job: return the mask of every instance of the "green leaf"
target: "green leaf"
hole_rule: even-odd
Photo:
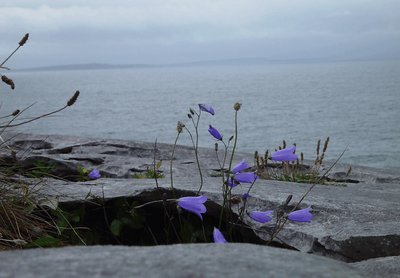
[[[110,229],[113,235],[117,236],[121,236],[120,235],[122,229],[123,223],[118,219],[114,219],[111,224]]]
[[[55,247],[60,246],[61,241],[60,240],[49,235],[45,235],[45,236],[39,238],[34,241],[27,246],[29,247]]]

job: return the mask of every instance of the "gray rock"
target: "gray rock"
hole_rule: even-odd
[[[73,247],[9,251],[0,253],[0,277],[19,277],[23,278],[34,277],[161,277],[291,277],[362,277],[357,270],[346,264],[322,257],[281,249],[263,246],[246,244],[187,244],[185,245],[177,245],[146,247],[102,246],[84,247]]]
[[[392,257],[387,257],[372,259],[367,260],[355,263],[348,264],[358,269],[362,273],[363,273],[368,277],[376,277],[389,278],[400,277],[400,256],[390,256]]]
[[[374,258],[400,255],[400,207],[398,203],[400,196],[400,174],[393,170],[389,172],[370,168],[354,166],[350,178],[360,183],[343,183],[331,185],[316,185],[300,207],[312,206],[315,217],[310,224],[288,223],[281,232],[276,240],[302,251],[326,256],[348,262],[362,261]],[[83,138],[60,136],[48,136],[28,135],[29,139],[17,138],[14,146],[21,151],[33,144],[35,145],[30,156],[46,157],[60,165],[67,165],[69,170],[73,170],[72,165],[80,165],[90,169],[97,167],[105,178],[94,181],[76,182],[49,179],[43,187],[41,193],[54,197],[61,202],[84,200],[90,191],[92,195],[110,198],[121,196],[135,196],[155,188],[155,180],[131,179],[132,173],[144,171],[153,164],[154,152],[154,144],[116,140],[98,140]],[[248,210],[263,210],[274,209],[284,201],[289,194],[293,194],[293,203],[297,202],[311,185],[295,183],[264,180],[260,179],[256,183],[251,193]],[[178,145],[173,163],[174,186],[179,189],[197,192],[200,182],[192,148]],[[222,204],[220,177],[214,177],[218,166],[213,149],[200,149],[199,153],[205,181],[202,191],[213,201]],[[169,188],[169,161],[172,145],[157,144],[156,160],[163,160],[162,168],[167,178],[157,180],[160,187]],[[260,225],[245,216],[244,220],[263,240],[268,240],[273,229],[273,224]],[[343,174],[347,171],[348,165],[338,165],[330,172],[333,178],[343,178]],[[252,162],[252,155],[248,154],[238,153],[234,162],[239,162],[243,157]],[[244,184],[234,188],[233,193],[240,195],[248,189]],[[46,140],[47,144],[39,144],[41,138]],[[328,168],[328,163],[322,167]]]

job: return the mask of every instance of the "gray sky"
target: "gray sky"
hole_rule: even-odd
[[[16,57],[7,64],[12,67],[32,67],[48,65],[84,63],[108,63],[119,64],[142,63],[166,63],[250,57],[264,57],[270,59],[355,59],[400,58],[400,0],[192,0],[179,0],[106,1],[102,0],[92,1],[33,0],[21,1],[16,0],[10,1],[0,0],[0,54],[5,57],[16,45],[21,37],[28,31],[31,36],[29,42]]]

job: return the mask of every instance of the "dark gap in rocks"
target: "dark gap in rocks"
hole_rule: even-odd
[[[68,159],[68,160],[85,161],[87,161],[95,165],[99,165],[103,163],[104,161],[104,159],[100,158],[92,158],[76,157],[71,157],[69,158]]]
[[[195,163],[192,161],[184,161],[186,162],[181,162],[181,164],[186,165]]]
[[[50,143],[43,140],[21,140],[19,141],[15,141],[13,144],[14,147],[19,148],[27,148],[35,150],[46,149],[52,149],[53,147],[54,146]]]
[[[140,208],[135,208],[135,206],[155,201],[179,198],[185,196],[195,196],[195,192],[179,190],[160,189],[145,191],[136,196],[111,198],[107,199],[98,198],[89,200],[65,202],[59,204],[59,210],[47,210],[56,222],[61,233],[59,236],[53,235],[61,240],[57,245],[82,245],[81,239],[88,245],[134,245],[145,246],[184,243],[194,243],[213,242],[213,228],[219,226],[219,217],[222,207],[210,200],[205,203],[207,211],[203,216],[203,221],[195,214],[177,208],[177,203],[172,201],[152,203]],[[229,242],[241,242],[265,245],[266,243],[257,236],[252,229],[238,219],[237,215],[224,210],[224,220],[220,229]],[[273,246],[284,248],[293,249],[289,246],[273,242]],[[229,219],[238,224],[233,226],[232,230],[225,219]]]
[[[53,149],[48,151],[48,154],[68,154],[72,153],[73,149],[73,147],[71,146],[67,147],[57,149]]]
[[[344,241],[338,241],[333,239],[329,237],[323,239],[324,245],[322,248],[326,250],[328,248],[325,246],[336,246],[336,249],[339,248],[340,252],[335,252],[335,256],[344,261],[349,262],[357,262],[369,259],[382,257],[395,256],[400,256],[400,235],[387,235],[385,236],[363,236],[351,237]],[[316,246],[318,251],[318,244],[317,246]]]
[[[333,178],[325,177],[326,181],[330,182],[343,183],[359,183],[360,181],[352,179],[337,179]]]
[[[137,173],[142,173],[147,171],[147,169],[141,169],[133,167],[134,168],[130,168],[129,171]]]

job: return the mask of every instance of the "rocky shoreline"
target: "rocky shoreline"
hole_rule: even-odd
[[[316,185],[301,207],[312,206],[315,216],[310,224],[287,224],[278,239],[299,252],[270,247],[244,244],[229,244],[221,248],[212,244],[159,246],[155,247],[121,247],[113,246],[77,247],[7,251],[0,253],[1,277],[49,277],[66,275],[68,269],[79,277],[130,276],[148,271],[152,277],[194,277],[230,275],[236,277],[247,275],[275,277],[360,277],[394,277],[400,273],[400,173],[354,166],[350,178],[359,183],[342,183],[338,186],[332,185]],[[62,175],[63,180],[46,178],[39,191],[61,203],[70,203],[86,201],[89,192],[94,196],[103,196],[108,199],[124,196],[135,197],[154,191],[155,183],[153,179],[133,179],[132,174],[145,172],[154,162],[154,143],[135,142],[120,140],[103,140],[65,136],[21,135],[13,138],[8,142],[17,152],[17,158],[23,166],[29,168],[38,160],[53,164],[52,174]],[[260,179],[253,188],[248,209],[259,210],[276,207],[292,193],[294,202],[298,201],[311,185]],[[190,147],[178,146],[173,165],[174,185],[178,190],[195,191],[199,188],[199,178],[193,152]],[[222,203],[220,179],[213,174],[219,168],[213,149],[200,149],[199,153],[205,178],[202,193],[217,205]],[[167,177],[158,180],[160,187],[169,188],[169,162],[172,146],[167,144],[157,144],[155,156],[157,161],[163,161],[160,169]],[[103,178],[93,181],[80,181],[76,177],[77,165],[89,169],[98,168]],[[260,239],[268,240],[270,230],[268,226],[255,223],[245,217],[244,222],[252,228]],[[330,173],[331,178],[341,178],[347,166],[338,164]],[[238,153],[235,163],[244,158],[253,162],[252,154]],[[234,189],[234,194],[242,194],[247,187],[239,186]],[[161,258],[170,258],[167,271],[162,271],[166,267]],[[235,258],[232,268],[228,267],[230,261],[226,258]],[[18,263],[10,264],[18,260],[25,266],[18,268]],[[9,152],[4,152],[1,156],[11,158]],[[160,260],[150,260],[153,255]],[[200,261],[201,268],[194,266]],[[39,269],[38,265],[49,265]],[[63,260],[69,263],[63,266]]]

